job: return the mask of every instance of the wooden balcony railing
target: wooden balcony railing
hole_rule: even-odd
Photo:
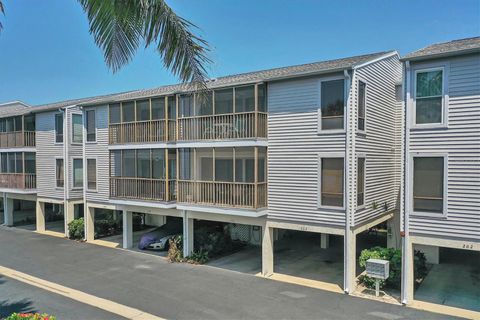
[[[184,203],[219,206],[224,207],[246,208],[253,209],[262,208],[267,206],[267,183],[255,183],[224,182],[190,181],[180,180],[178,182],[177,201]]]
[[[36,189],[36,174],[22,173],[0,173],[0,188],[21,189]]]
[[[160,142],[175,141],[175,135],[176,120],[168,120],[162,119],[160,120],[154,120],[134,122],[115,124],[109,124],[109,144],[115,144],[141,143]]]
[[[14,132],[0,132],[0,148],[24,147],[35,147],[35,131],[16,131]]]
[[[210,140],[233,139],[256,138],[267,138],[267,113],[261,112],[245,112],[243,113],[187,117],[178,119],[178,140]]]
[[[164,201],[172,201],[176,200],[176,186],[174,180],[168,180],[168,195],[166,191],[167,185],[167,181],[163,179],[134,178],[128,177],[110,177],[110,198],[131,199],[143,200]]]

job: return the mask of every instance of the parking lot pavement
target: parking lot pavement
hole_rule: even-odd
[[[0,277],[0,320],[15,312],[20,313],[45,313],[56,316],[59,319],[83,320],[88,319],[104,320],[125,319],[116,315],[112,314],[91,306],[86,305],[76,301],[12,279]]]
[[[395,305],[387,304],[336,293],[265,279],[246,274],[204,266],[197,266],[186,264],[172,264],[158,257],[125,250],[109,248],[57,238],[17,229],[0,227],[0,265],[52,282],[128,306],[168,319],[350,319],[452,319],[444,316]]]

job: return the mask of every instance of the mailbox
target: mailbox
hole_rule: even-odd
[[[368,277],[374,278],[382,280],[386,280],[389,276],[389,261],[385,260],[377,259],[368,259],[366,262],[366,273]]]

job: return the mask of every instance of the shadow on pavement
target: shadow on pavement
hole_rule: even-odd
[[[36,311],[32,306],[32,301],[31,301],[27,299],[23,299],[18,301],[14,302],[7,300],[0,300],[0,319],[7,317],[13,313],[35,313]],[[6,281],[2,278],[4,277],[0,276],[0,285],[4,284]]]

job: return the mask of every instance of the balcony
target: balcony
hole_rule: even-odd
[[[198,140],[213,140],[236,139],[263,138],[267,138],[267,113],[263,112],[245,112],[241,113],[203,116],[178,118],[178,135],[177,140],[181,141]]]
[[[178,150],[178,161],[177,202],[188,204],[224,207],[252,209],[256,209],[267,207],[266,159],[266,147],[222,147],[220,148],[182,148]]]
[[[177,140],[182,141],[209,140],[240,139],[246,139],[267,138],[267,117],[266,88],[264,84],[254,84],[234,87],[215,89],[204,93],[182,94],[178,96]]]
[[[263,208],[267,206],[267,186],[266,182],[258,183],[217,182],[209,181],[192,181],[178,180],[178,202],[185,203],[203,205],[210,205],[222,207],[242,208],[251,209]]]
[[[35,147],[35,131],[15,131],[13,132],[0,132],[0,148],[6,148],[27,147]]]
[[[176,120],[161,120],[154,120],[134,122],[113,124],[109,124],[109,144],[118,144],[141,143],[158,143],[171,141],[175,141],[175,136]]]
[[[17,189],[36,189],[36,174],[28,173],[0,173],[0,188]]]
[[[171,141],[175,141],[176,135],[176,96],[165,96],[163,97],[114,103],[109,105],[109,144],[128,144],[161,143]]]
[[[176,181],[174,180],[141,178],[119,177],[110,177],[110,197],[120,199],[128,199],[143,200],[167,202],[176,200]]]

